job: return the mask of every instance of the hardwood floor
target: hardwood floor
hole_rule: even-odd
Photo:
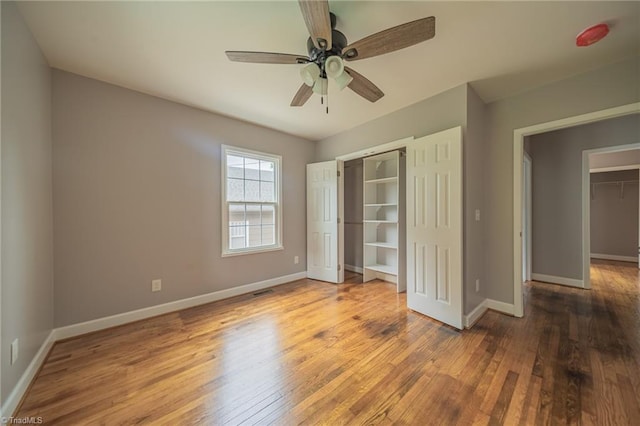
[[[525,318],[518,319],[488,311],[471,330],[460,333],[406,309],[406,294],[396,294],[394,286],[381,282],[359,284],[360,276],[352,275],[349,282],[339,286],[306,279],[283,285],[263,294],[242,296],[106,330],[56,344],[24,400],[16,416],[42,416],[45,424],[235,424],[436,424],[638,424],[640,420],[640,280],[637,265],[602,261],[592,264],[592,291],[539,283],[525,286]]]

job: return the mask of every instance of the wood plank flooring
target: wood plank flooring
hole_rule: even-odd
[[[592,265],[592,291],[534,282],[525,286],[525,318],[518,319],[488,311],[473,328],[462,333],[406,309],[406,294],[396,294],[394,286],[383,282],[359,283],[361,276],[353,275],[341,286],[306,279],[284,285],[262,294],[242,296],[87,335],[56,344],[21,405],[17,416],[42,416],[45,424],[178,424],[182,425],[265,424],[404,424],[408,425],[481,424],[531,425],[554,424],[640,425],[640,279],[636,265],[601,260]]]

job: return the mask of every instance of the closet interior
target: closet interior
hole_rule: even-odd
[[[345,245],[345,268],[362,274],[364,283],[377,278],[396,284],[399,292],[406,289],[405,268],[405,195],[405,160],[403,151],[397,150],[346,162],[344,168]]]

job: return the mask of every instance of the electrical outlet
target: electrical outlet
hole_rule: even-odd
[[[477,278],[475,282],[476,292],[479,292],[480,288],[480,280],[478,279]]]
[[[480,221],[480,211],[481,210],[477,209],[475,211],[475,219],[476,221]]]
[[[156,292],[161,291],[162,287],[162,281],[159,279],[155,279],[157,280],[152,280],[151,284],[151,288],[152,292]]]
[[[299,256],[294,256],[294,264],[298,264],[299,262]]]
[[[19,342],[17,338],[11,343],[11,356],[10,363],[13,364],[17,361],[19,353]]]

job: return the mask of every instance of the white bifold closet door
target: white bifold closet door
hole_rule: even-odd
[[[344,282],[344,272],[341,265],[339,248],[340,228],[339,218],[340,206],[338,199],[340,195],[340,188],[338,175],[343,163],[334,160],[319,163],[307,164],[307,277],[334,283]]]
[[[407,303],[409,308],[459,329],[463,328],[462,285],[462,225],[462,129],[458,127],[414,140],[407,146],[406,185],[407,219],[406,223],[407,261]]]

